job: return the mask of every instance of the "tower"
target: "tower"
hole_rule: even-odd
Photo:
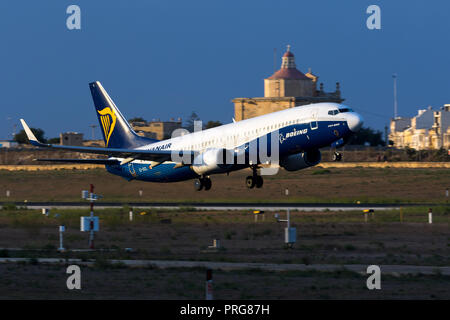
[[[264,97],[257,97],[247,98],[249,97],[234,98],[232,101],[235,107],[235,114],[234,119],[238,121],[298,106],[322,102],[333,102],[340,103],[345,100],[341,96],[340,86],[338,82],[336,84],[336,90],[333,92],[325,92],[323,84],[321,82],[319,91],[316,87],[318,80],[318,76],[313,74],[309,68],[308,73],[304,74],[296,67],[295,57],[291,50],[289,44],[286,51],[282,57],[281,68],[273,73],[270,77],[264,79]]]
[[[315,82],[312,78],[308,77],[296,68],[295,60],[295,56],[290,50],[290,45],[288,45],[287,49],[282,58],[281,68],[268,78],[264,79],[264,97],[286,97],[309,96],[314,96],[316,91]]]

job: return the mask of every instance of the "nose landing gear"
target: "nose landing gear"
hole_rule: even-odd
[[[342,154],[339,152],[334,152],[333,157],[333,161],[336,161],[337,162],[342,160]]]

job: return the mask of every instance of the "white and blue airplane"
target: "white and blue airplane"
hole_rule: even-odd
[[[139,136],[133,130],[100,83],[96,81],[89,84],[96,111],[102,131],[106,148],[47,144],[38,141],[24,120],[20,120],[31,144],[38,147],[87,153],[107,155],[108,159],[37,159],[43,161],[100,164],[105,165],[108,172],[121,176],[128,180],[138,180],[154,182],[172,182],[195,179],[195,190],[209,190],[211,186],[210,175],[230,172],[251,167],[253,174],[245,179],[248,188],[261,188],[264,180],[257,170],[266,164],[280,166],[290,172],[317,165],[322,160],[319,148],[340,144],[361,128],[363,121],[361,116],[345,105],[334,103],[320,103],[300,106],[209,129],[186,134],[162,141]],[[269,150],[276,150],[276,154],[267,153],[273,161],[266,161],[259,155],[263,145]],[[253,156],[251,149],[255,144],[256,148]]]

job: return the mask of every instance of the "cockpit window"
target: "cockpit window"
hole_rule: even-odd
[[[343,112],[341,113],[348,112],[353,112],[353,110],[349,108],[342,108],[338,110],[340,111],[338,112]]]
[[[328,113],[330,115],[335,115],[339,113],[339,111],[337,110],[329,110]]]

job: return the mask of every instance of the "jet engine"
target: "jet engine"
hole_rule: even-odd
[[[204,152],[196,156],[191,167],[193,171],[200,175],[207,174],[225,172],[233,165],[234,153],[230,150],[219,148],[211,148],[213,149],[208,149]]]
[[[309,167],[317,165],[321,160],[321,155],[320,151],[316,149],[317,150],[310,150],[305,152],[292,155],[286,157],[280,160],[280,166],[289,171],[295,171],[303,169]]]

